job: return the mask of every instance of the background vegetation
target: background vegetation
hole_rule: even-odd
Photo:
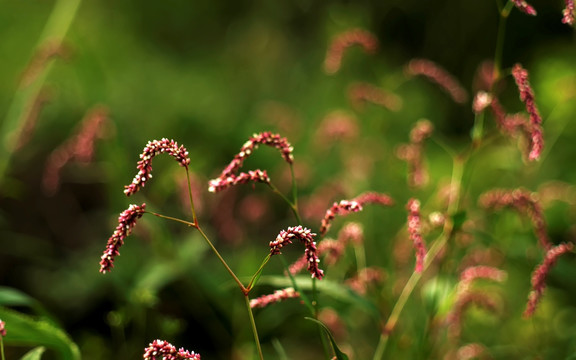
[[[413,58],[429,58],[447,69],[472,93],[477,66],[494,56],[499,15],[496,2],[414,1],[175,1],[168,3],[145,1],[3,1],[0,5],[0,113],[4,148],[0,165],[0,286],[30,299],[12,303],[14,309],[31,313],[44,312],[77,343],[84,359],[137,359],[149,342],[158,337],[200,353],[207,359],[250,359],[254,351],[242,299],[227,274],[194,230],[145,215],[123,249],[112,274],[98,274],[98,260],[119,214],[130,202],[145,203],[154,211],[177,217],[190,217],[182,203],[184,172],[171,159],[158,157],[154,164],[154,180],[132,200],[121,194],[134,175],[139,153],[148,140],[168,137],[186,146],[190,153],[200,220],[238,275],[250,277],[280,230],[296,224],[287,205],[263,187],[246,185],[215,195],[207,193],[207,180],[216,177],[252,133],[267,130],[285,135],[293,146],[305,225],[317,231],[320,214],[334,202],[370,190],[389,193],[398,203],[393,209],[370,208],[349,218],[365,225],[367,263],[385,269],[388,277],[377,291],[377,305],[386,315],[414,266],[396,255],[406,221],[404,205],[410,196],[422,199],[425,214],[440,209],[440,191],[450,178],[452,160],[440,144],[459,150],[467,146],[474,118],[470,102],[458,106],[432,83],[404,75],[403,66]],[[441,358],[429,329],[458,278],[462,258],[474,248],[490,251],[509,276],[505,285],[490,285],[505,304],[498,315],[473,310],[464,328],[462,342],[485,343],[494,358],[567,358],[576,354],[576,268],[571,254],[561,260],[550,276],[545,300],[534,319],[520,317],[530,288],[530,274],[542,258],[528,222],[510,211],[484,216],[484,233],[474,233],[474,240],[451,243],[449,256],[410,300],[386,352],[392,358]],[[560,22],[563,2],[531,1],[539,15],[533,18],[514,10],[508,19],[502,63],[505,69],[520,61],[528,71],[544,121],[546,148],[542,161],[526,165],[515,143],[502,136],[476,154],[464,177],[463,207],[473,219],[479,194],[492,188],[564,189],[547,199],[544,211],[553,243],[575,240],[576,128],[571,126],[576,112],[576,53],[574,29]],[[316,327],[302,319],[306,310],[295,300],[256,312],[256,318],[266,355],[274,359],[279,341],[290,358],[317,359],[323,355]],[[97,144],[93,163],[70,163],[63,168],[59,190],[51,195],[42,188],[43,171],[51,152],[70,137],[86,112],[98,104],[109,108],[110,120]],[[321,303],[335,310],[349,330],[336,338],[357,359],[370,358],[379,335],[378,323],[355,302],[322,293]],[[410,129],[421,117],[433,121],[437,141],[428,143],[426,153],[431,183],[416,192],[407,185],[406,164],[394,155],[398,145],[408,142]],[[341,72],[331,77],[321,70],[327,47],[334,35],[358,26],[373,32],[381,43],[375,56],[354,48],[347,52]],[[365,81],[394,92],[404,100],[402,111],[394,112],[369,104],[362,109],[354,108],[346,95],[349,84]],[[335,110],[347,111],[358,119],[358,136],[338,141],[323,136],[319,129],[325,116]],[[272,149],[263,149],[246,163],[248,168],[267,168],[280,189],[289,192],[288,168]],[[62,54],[43,63],[32,86],[23,86],[38,53],[54,34],[63,36]],[[26,117],[37,120],[28,142],[16,149],[5,146]],[[511,112],[524,110],[512,80],[507,79],[501,100]],[[344,279],[354,259],[346,259],[326,278]],[[36,115],[27,105],[34,89],[46,99]],[[17,358],[30,347],[7,346],[7,359]],[[272,261],[263,275],[282,274],[281,263]],[[278,287],[264,280],[257,293],[269,293]],[[286,251],[287,259],[295,259],[300,248]],[[344,221],[335,223],[334,234]]]

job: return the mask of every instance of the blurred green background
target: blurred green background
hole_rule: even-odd
[[[98,274],[98,261],[118,216],[129,204],[146,202],[151,211],[189,219],[190,213],[182,202],[185,172],[166,156],[154,159],[154,176],[145,189],[128,200],[121,191],[134,177],[139,154],[148,140],[170,137],[189,149],[200,221],[239,275],[248,279],[267,253],[267,245],[281,229],[296,224],[286,204],[263,187],[246,185],[215,195],[207,193],[207,180],[216,177],[252,133],[268,130],[285,135],[293,146],[305,225],[318,230],[318,214],[338,199],[349,198],[368,190],[390,193],[397,201],[395,209],[370,209],[351,218],[365,225],[368,264],[385,268],[389,277],[376,304],[386,315],[398,294],[393,285],[412,269],[400,269],[392,254],[406,217],[403,205],[410,196],[422,198],[426,214],[441,209],[440,188],[450,179],[451,159],[439,144],[446,143],[458,150],[467,146],[474,117],[469,104],[457,105],[434,85],[421,78],[407,79],[402,68],[412,58],[430,58],[454,74],[471,94],[478,65],[494,56],[498,17],[496,2],[416,1],[212,1],[202,0],[161,2],[143,1],[4,0],[0,4],[0,106],[4,146],[10,133],[24,122],[19,102],[28,93],[22,82],[40,48],[50,40],[49,33],[67,30],[63,42],[64,56],[56,56],[38,68],[47,76],[36,78],[39,94],[46,97],[28,141],[16,150],[3,148],[0,196],[0,285],[20,290],[41,302],[79,345],[84,359],[137,359],[150,341],[159,338],[201,353],[205,359],[250,359],[254,351],[241,294],[198,235],[183,226],[146,215],[126,242],[111,274]],[[475,212],[477,195],[490,188],[524,186],[533,191],[553,180],[570,194],[548,203],[545,211],[554,243],[574,239],[576,172],[571,162],[576,156],[576,127],[571,126],[576,112],[576,53],[574,29],[560,22],[563,2],[531,1],[539,13],[535,18],[513,11],[508,21],[502,62],[505,69],[520,61],[529,71],[544,120],[547,149],[541,163],[525,165],[515,144],[502,136],[475,156],[465,176],[464,206]],[[477,247],[492,249],[506,258],[499,265],[509,270],[508,290],[500,290],[507,305],[501,317],[473,317],[468,341],[486,342],[496,358],[560,358],[576,352],[574,257],[569,256],[552,276],[547,306],[543,306],[542,324],[519,318],[530,286],[529,275],[541,258],[529,226],[513,212],[486,216],[484,233],[477,236]],[[296,301],[256,312],[262,341],[269,358],[276,357],[273,345],[278,338],[291,358],[315,359],[322,354],[315,327],[302,319],[306,311]],[[59,191],[49,195],[41,188],[44,168],[51,152],[70,137],[86,112],[98,105],[106,106],[110,115],[104,138],[97,141],[94,161],[88,164],[69,163],[62,169]],[[397,146],[408,141],[410,128],[420,117],[432,120],[439,140],[426,147],[431,184],[415,192],[406,185],[406,164],[393,154]],[[435,312],[422,306],[419,294],[404,314],[405,324],[388,352],[409,358],[430,358],[433,348],[420,325]],[[329,77],[321,69],[328,44],[336,34],[357,27],[373,32],[381,43],[378,53],[369,56],[356,46],[346,52],[341,72]],[[326,297],[325,303],[335,308],[353,330],[341,342],[355,344],[356,359],[367,358],[378,339],[378,323],[349,303]],[[346,95],[349,84],[360,81],[373,84],[401,96],[404,106],[396,113],[368,103],[363,109],[354,108]],[[261,149],[244,167],[268,169],[275,185],[289,193],[289,171],[274,149]],[[350,139],[327,139],[320,131],[324,117],[337,109],[356,117],[357,135]],[[455,284],[459,260],[470,250],[463,246],[450,252],[455,258],[432,284]],[[510,78],[502,89],[502,101],[512,113],[524,109]],[[264,275],[282,274],[281,263],[271,262]],[[350,268],[344,264],[332,273],[345,277]],[[295,259],[301,248],[285,251],[288,259]],[[275,287],[263,284],[255,295],[272,291]],[[19,349],[8,348],[10,354],[20,354]],[[45,29],[52,18],[54,28]],[[496,127],[487,120],[488,131]]]

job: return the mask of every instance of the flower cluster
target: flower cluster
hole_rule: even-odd
[[[527,305],[524,314],[525,317],[529,317],[533,315],[546,287],[545,281],[548,274],[560,256],[573,250],[574,246],[572,243],[562,243],[549,249],[546,253],[543,263],[537,267],[533,274],[531,279],[532,289],[529,295]]]
[[[359,294],[365,295],[367,290],[368,286],[372,284],[377,284],[383,281],[386,277],[384,272],[381,268],[375,267],[368,267],[360,270],[357,275],[347,280],[346,283],[350,288]]]
[[[7,333],[5,327],[5,322],[1,320],[0,321],[0,337],[5,337]]]
[[[63,167],[72,160],[75,160],[84,163],[88,163],[92,161],[95,141],[103,136],[103,126],[108,120],[108,110],[103,107],[96,107],[87,113],[75,134],[52,152],[47,160],[42,180],[44,189],[47,193],[51,194],[55,193],[58,188],[60,181],[60,173]]]
[[[114,264],[114,258],[119,255],[119,249],[124,243],[124,239],[129,236],[138,219],[141,218],[145,211],[146,204],[145,203],[140,206],[132,204],[126,210],[121,213],[118,219],[118,224],[112,236],[108,240],[105,250],[101,258],[100,265],[100,272],[105,273],[113,268]]]
[[[512,1],[517,8],[522,12],[529,15],[536,16],[537,14],[536,10],[529,4],[524,0],[512,0]]]
[[[323,270],[318,268],[318,264],[320,261],[318,257],[316,243],[313,241],[316,234],[311,232],[310,230],[299,225],[295,227],[290,227],[286,230],[282,230],[278,235],[277,238],[269,243],[270,249],[270,254],[273,255],[280,254],[283,246],[292,243],[292,239],[299,239],[305,246],[305,255],[308,266],[308,270],[311,274],[313,278],[317,278],[321,280],[323,276]]]
[[[562,23],[570,25],[574,25],[575,21],[575,15],[574,17],[575,9],[575,5],[574,0],[565,0],[565,8],[563,11],[563,16]]]
[[[233,159],[222,172],[219,177],[214,179],[209,182],[209,192],[217,192],[223,190],[233,185],[246,183],[250,181],[269,183],[270,181],[265,171],[258,170],[247,173],[236,174],[242,166],[244,162],[253,152],[260,145],[265,145],[277,148],[286,162],[292,165],[293,161],[293,148],[287,140],[278,134],[274,134],[270,132],[263,132],[254,135],[243,145],[239,153],[235,155]]]
[[[369,204],[376,204],[384,206],[394,206],[394,200],[388,195],[383,193],[371,192],[366,192],[356,197],[352,201],[356,202],[362,206]]]
[[[535,194],[522,189],[507,190],[505,189],[494,189],[481,195],[479,201],[483,207],[498,210],[504,207],[513,207],[520,213],[528,216],[532,223],[536,234],[542,247],[547,250],[552,247],[547,232],[547,227],[542,210]]]
[[[407,162],[408,166],[408,181],[410,186],[419,188],[425,185],[428,181],[428,174],[424,162],[424,140],[430,137],[434,129],[433,124],[428,120],[422,119],[415,124],[410,134],[410,143],[401,145],[397,148],[396,155],[401,159]]]
[[[181,348],[178,351],[175,346],[166,341],[160,340],[154,340],[145,350],[143,357],[144,360],[184,360],[189,359],[196,360],[200,360],[201,358],[200,354],[197,354]]]
[[[270,304],[279,302],[286,299],[292,298],[296,298],[300,296],[300,294],[292,288],[290,287],[285,289],[277,290],[272,294],[266,295],[250,300],[250,308],[264,308]]]
[[[325,58],[324,67],[325,72],[330,75],[338,72],[341,66],[343,56],[346,49],[355,44],[361,45],[365,52],[372,54],[375,53],[378,48],[378,40],[373,34],[365,30],[359,29],[352,29],[336,36],[329,47]]]
[[[533,92],[530,85],[527,71],[519,64],[515,64],[512,70],[512,74],[518,87],[520,94],[520,99],[525,103],[526,109],[530,117],[531,133],[531,142],[532,144],[529,156],[529,160],[537,160],[540,156],[544,146],[543,133],[541,123],[542,123],[542,119],[536,106]]]
[[[407,208],[409,212],[407,224],[408,224],[408,230],[409,236],[413,243],[416,253],[416,259],[415,272],[422,272],[424,265],[424,261],[426,254],[426,249],[424,241],[421,235],[420,207],[420,202],[415,199],[410,199],[407,204]]]
[[[402,106],[402,99],[396,95],[385,91],[379,87],[366,83],[357,82],[350,85],[348,89],[348,96],[353,106],[357,109],[362,109],[365,102],[367,102],[381,106],[392,111],[399,111]]]
[[[463,293],[469,291],[470,286],[473,281],[477,279],[487,279],[498,282],[503,282],[507,277],[507,273],[504,271],[494,267],[482,265],[468,267],[462,271],[458,285],[458,293]]]
[[[446,323],[448,327],[450,335],[454,338],[459,337],[461,332],[462,315],[467,308],[473,304],[482,307],[495,313],[498,309],[498,304],[494,298],[485,293],[474,291],[468,291],[463,293],[459,294],[451,310],[446,317]]]
[[[423,59],[413,59],[406,65],[406,73],[409,75],[422,75],[437,84],[449,94],[456,103],[465,103],[469,97],[467,92],[452,75],[435,63],[429,60]]]
[[[361,204],[356,201],[352,200],[341,200],[340,202],[336,202],[327,210],[323,219],[322,220],[320,230],[319,229],[320,236],[324,236],[327,232],[331,226],[332,222],[337,215],[345,215],[354,212],[358,212],[363,209]]]
[[[152,161],[155,156],[161,153],[166,153],[173,157],[180,165],[187,168],[190,162],[187,151],[184,146],[179,146],[175,141],[164,138],[163,139],[150,141],[148,142],[140,156],[140,160],[137,164],[138,173],[135,176],[131,184],[125,187],[124,193],[129,196],[140,190],[152,176]]]

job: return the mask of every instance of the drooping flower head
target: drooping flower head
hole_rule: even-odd
[[[461,104],[466,102],[468,98],[468,93],[462,86],[455,77],[454,77],[444,69],[432,61],[425,59],[413,59],[407,64],[405,72],[409,75],[422,75],[438,85],[450,95],[455,102]]]
[[[260,145],[264,145],[276,148],[280,151],[282,156],[287,163],[293,164],[293,148],[286,138],[282,137],[278,134],[274,134],[270,132],[261,132],[253,135],[241,148],[239,153],[235,155],[233,159],[222,172],[219,177],[214,179],[209,182],[209,192],[218,192],[236,184],[243,184],[252,181],[269,183],[270,179],[265,171],[259,170],[251,171],[247,173],[238,173],[244,162]]]
[[[175,346],[166,341],[160,340],[154,340],[145,350],[143,357],[144,360],[184,360],[189,359],[196,360],[200,360],[201,358],[200,354],[197,354],[181,348],[178,351]]]
[[[575,9],[575,5],[574,0],[565,0],[565,7],[563,11],[563,16],[562,23],[567,24],[573,26],[575,22],[575,15],[574,17]]]
[[[270,304],[275,303],[291,298],[296,298],[301,295],[291,287],[285,289],[277,290],[272,294],[266,295],[250,300],[250,308],[264,308]]]
[[[542,247],[547,250],[552,246],[547,233],[547,225],[540,205],[536,193],[532,193],[524,189],[516,189],[512,190],[502,189],[493,189],[481,195],[479,201],[480,205],[486,208],[497,210],[507,207],[512,207],[521,214],[526,215],[531,221],[533,225],[535,233]]]
[[[428,172],[425,165],[424,158],[425,140],[431,136],[434,129],[433,123],[426,119],[421,119],[414,125],[410,133],[410,143],[401,145],[397,148],[396,155],[401,159],[407,162],[408,166],[408,181],[410,186],[417,188],[419,188],[427,184],[428,180]]]
[[[152,176],[152,161],[155,156],[162,153],[166,153],[173,157],[181,166],[186,167],[190,164],[190,159],[188,156],[188,152],[184,146],[179,146],[175,141],[164,138],[163,139],[150,141],[148,142],[140,156],[140,160],[137,164],[138,172],[130,185],[125,186],[124,193],[129,196],[140,190]]]
[[[131,234],[132,230],[136,224],[137,220],[142,217],[145,211],[146,204],[145,203],[140,206],[132,204],[126,210],[121,213],[118,219],[118,224],[112,236],[108,240],[105,250],[101,258],[100,265],[100,272],[105,273],[111,270],[114,266],[114,258],[119,255],[119,249],[124,243],[124,239]]]
[[[324,63],[324,69],[327,74],[331,75],[339,71],[344,53],[346,49],[356,44],[361,46],[365,52],[370,54],[375,53],[378,48],[378,39],[371,33],[362,29],[353,29],[338,35],[334,38],[327,51]]]
[[[332,222],[337,215],[345,215],[354,212],[359,212],[364,208],[357,201],[351,200],[341,200],[340,202],[336,202],[327,210],[323,219],[322,220],[320,230],[319,229],[320,236],[324,236],[332,225]]]
[[[269,242],[270,250],[270,254],[273,255],[280,254],[283,247],[288,244],[291,244],[293,239],[299,239],[305,246],[305,255],[308,266],[308,270],[311,274],[313,278],[317,278],[321,280],[323,276],[323,270],[319,269],[318,264],[320,261],[318,257],[316,244],[314,241],[315,233],[313,233],[308,229],[298,225],[299,226],[289,228],[280,232],[274,241]]]
[[[0,337],[5,337],[7,333],[5,326],[5,322],[0,319]]]
[[[396,95],[371,84],[358,82],[350,85],[348,89],[348,95],[352,104],[356,109],[360,110],[364,107],[364,103],[370,103],[381,106],[391,111],[399,111],[402,106],[402,99]]]
[[[537,306],[541,299],[545,289],[546,285],[545,281],[548,274],[560,256],[573,250],[574,246],[572,243],[562,243],[549,249],[546,254],[543,263],[537,267],[533,273],[531,278],[532,288],[528,298],[528,302],[524,313],[524,317],[531,317],[535,311]]]
[[[535,9],[529,4],[526,1],[522,0],[511,0],[518,9],[522,12],[528,15],[534,16],[538,14],[537,13]]]
[[[529,82],[528,71],[519,64],[515,64],[512,70],[512,74],[518,87],[520,94],[520,99],[525,103],[526,109],[530,117],[531,131],[531,139],[532,147],[529,156],[529,160],[537,160],[539,159],[544,146],[542,123],[542,119],[535,102],[535,97]]]

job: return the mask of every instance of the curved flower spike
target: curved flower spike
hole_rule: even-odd
[[[184,359],[200,360],[201,358],[200,354],[193,353],[181,348],[178,351],[173,345],[166,341],[160,340],[154,340],[145,350],[143,357],[144,360],[186,360]]]
[[[138,172],[130,185],[125,186],[124,193],[129,196],[140,190],[152,176],[152,159],[157,155],[164,152],[175,158],[182,167],[187,167],[190,162],[188,155],[188,151],[183,146],[179,146],[175,141],[164,138],[163,139],[150,141],[148,142],[140,156],[141,160],[137,164]]]

